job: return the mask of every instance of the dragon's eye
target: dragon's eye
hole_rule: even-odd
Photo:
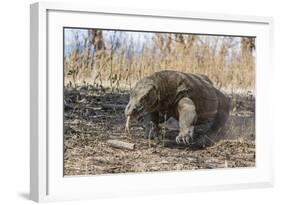
[[[132,98],[136,96],[135,92],[131,92],[130,94],[130,98]]]

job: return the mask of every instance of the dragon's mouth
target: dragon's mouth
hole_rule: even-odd
[[[126,114],[127,118],[126,121],[125,129],[128,133],[130,136],[130,121],[133,120],[137,119],[143,115],[147,112],[151,112],[149,111],[156,109],[158,105],[158,100],[157,100],[152,104],[151,109],[147,110],[146,110],[144,105],[139,106],[134,109],[133,110],[131,113]]]
[[[130,119],[135,119],[139,117],[144,113],[145,107],[143,106],[141,106],[133,110],[133,112],[132,112],[128,115],[127,116],[127,117],[130,116]]]
[[[140,116],[144,111],[145,107],[143,106],[142,106],[138,108],[135,113],[135,118]]]

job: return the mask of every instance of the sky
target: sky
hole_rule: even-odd
[[[74,29],[66,28],[65,31],[65,45],[72,45],[75,41],[75,35],[77,35],[77,33],[79,37],[79,41],[83,42],[82,41],[88,36],[88,29]],[[144,41],[147,39],[145,38],[151,38],[153,34],[154,33],[146,32],[135,32],[123,31],[124,36],[126,36],[129,38],[127,39],[133,38],[134,41],[139,41],[137,40]],[[112,35],[113,35],[114,31],[106,30],[104,30],[103,33],[104,38],[107,40],[109,40]]]
[[[153,36],[156,33],[148,32],[136,32],[124,31],[120,32],[119,30],[116,35],[120,35],[120,39],[125,42],[122,43],[128,43],[131,41],[133,41],[136,48],[134,49],[138,50],[142,49],[143,45],[151,40]],[[64,51],[65,51],[65,55],[68,55],[75,46],[75,36],[77,36],[81,46],[82,45],[83,45],[85,40],[88,36],[88,29],[83,29],[77,28],[79,29],[71,28],[65,28],[64,39],[65,46]],[[220,38],[219,39],[218,43],[218,47],[219,47],[221,42],[222,42],[223,36],[216,36],[200,35],[200,39],[203,41],[209,41],[210,44],[215,43],[216,39]],[[110,30],[103,30],[103,35],[105,43],[109,43],[114,34],[114,31]],[[235,46],[231,49],[239,49],[240,47],[240,37],[235,37],[234,42]],[[233,50],[229,50],[229,53],[232,53]]]
[[[77,36],[79,41],[82,46],[84,42],[84,41],[88,36],[88,29],[73,29],[67,28],[66,30],[65,28],[64,39],[65,51],[65,55],[67,55],[70,53],[71,49],[75,47],[75,36]],[[155,33],[143,32],[134,32],[124,31],[122,32],[118,32],[118,35],[122,35],[121,39],[122,39],[128,43],[129,41],[133,41],[135,46],[141,48],[144,43],[152,39],[153,34]],[[105,43],[110,41],[113,35],[114,35],[114,31],[110,30],[104,30],[103,33],[103,37],[105,41]]]

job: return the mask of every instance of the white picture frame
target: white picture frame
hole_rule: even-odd
[[[192,191],[218,190],[257,187],[268,187],[273,186],[273,132],[270,126],[271,113],[264,108],[271,106],[270,100],[270,72],[274,70],[272,65],[273,35],[273,19],[269,17],[244,16],[176,11],[163,11],[115,8],[98,8],[94,5],[66,3],[40,3],[31,4],[30,27],[30,126],[30,198],[36,202],[58,200],[87,199],[105,197],[126,196],[148,194],[176,193]],[[62,37],[61,33],[64,26],[81,27],[93,27],[115,29],[134,30],[167,31],[197,33],[238,35],[248,35],[257,37],[256,92],[256,166],[252,168],[243,168],[212,170],[165,172],[108,175],[76,177],[64,177],[62,171],[63,167],[62,106],[63,87],[62,80]]]

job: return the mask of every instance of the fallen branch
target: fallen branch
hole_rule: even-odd
[[[117,148],[122,148],[132,150],[136,149],[135,148],[135,144],[121,141],[117,140],[108,140],[107,143],[111,146]]]
[[[102,107],[94,107],[87,106],[83,107],[80,107],[86,109],[90,109],[94,111],[98,111],[102,110]]]

